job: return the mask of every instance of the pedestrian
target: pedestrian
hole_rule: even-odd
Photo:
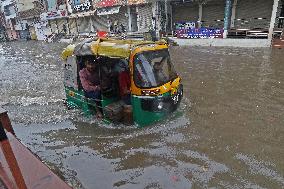
[[[118,28],[118,20],[115,20],[113,24],[114,29],[114,33],[117,34],[119,29]]]
[[[66,24],[63,24],[63,31],[65,35],[67,33],[67,29]]]

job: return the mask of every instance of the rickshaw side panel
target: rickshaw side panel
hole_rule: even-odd
[[[75,89],[78,90],[78,76],[77,71],[78,67],[76,61],[76,56],[69,56],[64,63],[64,85]]]
[[[66,86],[65,85],[66,100],[67,106],[70,108],[79,108],[83,110],[84,114],[84,115],[88,116],[93,115],[96,113],[95,110],[96,102],[92,99],[86,98],[83,90],[77,90],[73,88]],[[105,107],[117,101],[117,98],[107,98],[102,96],[102,100],[101,103],[103,110],[103,114],[105,110],[104,109]]]
[[[91,108],[90,110],[89,105],[95,106],[95,103],[89,102],[87,100],[84,95],[84,92],[81,90],[76,90],[76,89],[65,86],[66,100],[67,106],[70,108],[79,108],[83,110],[84,114],[84,115],[89,116],[94,114],[95,113]]]

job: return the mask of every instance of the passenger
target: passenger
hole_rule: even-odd
[[[110,65],[103,65],[105,66],[101,66],[101,90],[102,92],[106,92],[112,90],[113,86],[112,87],[113,83],[112,81],[113,79],[113,71]]]
[[[98,70],[94,61],[87,60],[85,63],[85,65],[86,67],[81,70],[80,70],[79,74],[81,83],[83,88],[85,92],[85,96],[88,98],[91,98],[95,100],[96,102],[96,115],[98,118],[102,118],[102,114],[100,108],[99,108],[101,104],[100,102],[101,98],[100,79],[99,74],[99,68]]]
[[[128,64],[125,60],[120,60],[119,65],[119,73],[118,77],[119,83],[120,94],[121,98],[126,105],[130,105],[131,104],[130,95],[130,85],[131,85],[129,73]]]

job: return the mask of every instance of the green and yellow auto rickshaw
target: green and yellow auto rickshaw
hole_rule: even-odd
[[[145,126],[160,120],[164,118],[173,112],[178,108],[183,95],[183,88],[181,83],[181,79],[176,72],[171,62],[167,43],[162,41],[156,42],[132,40],[119,40],[98,38],[100,39],[90,39],[82,42],[76,45],[68,45],[61,54],[64,61],[64,83],[67,100],[66,100],[68,107],[75,108],[81,108],[86,115],[93,115],[97,109],[93,107],[100,106],[104,121],[131,123],[138,124],[138,126]],[[99,73],[101,84],[108,83],[108,87],[101,87],[101,96],[99,106],[96,100],[86,97],[80,80],[79,73],[85,66],[85,60],[95,60]],[[122,101],[120,83],[121,70],[127,70],[129,78],[129,105]],[[120,69],[124,66],[125,69]]]

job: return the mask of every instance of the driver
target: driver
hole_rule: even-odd
[[[85,93],[85,95],[87,98],[91,98],[95,100],[97,105],[96,108],[96,114],[98,118],[102,118],[102,114],[99,108],[100,104],[101,96],[100,81],[99,74],[99,70],[96,65],[94,61],[87,60],[85,63],[85,65],[86,67],[81,70],[80,70],[79,74],[81,83]]]
[[[153,71],[155,78],[158,84],[159,83],[163,82],[167,80],[168,80],[168,79],[163,70],[163,62],[165,61],[160,61],[162,62],[155,62],[153,66]]]

